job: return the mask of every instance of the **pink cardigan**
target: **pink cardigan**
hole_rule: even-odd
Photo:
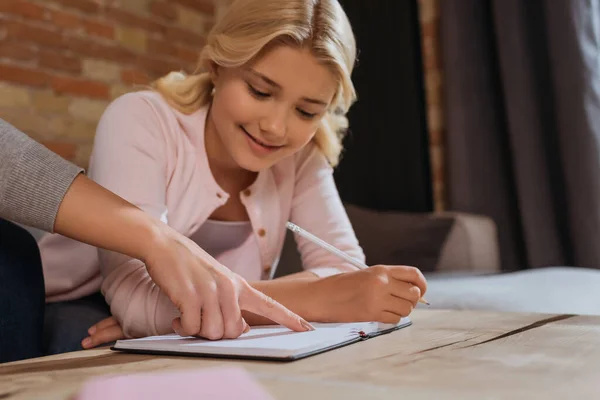
[[[168,224],[188,238],[204,223],[215,210],[227,202],[229,194],[222,190],[211,174],[204,145],[204,130],[207,106],[188,116],[171,108],[159,94],[149,91],[125,94],[111,103],[103,115],[98,126],[89,171],[90,178]],[[247,243],[220,256],[217,260],[250,281],[271,278],[277,265],[286,233],[285,222],[290,220],[363,262],[364,254],[357,241],[333,180],[332,169],[315,145],[309,144],[306,148],[266,170],[261,171],[253,184],[239,196],[247,210],[254,233]],[[40,243],[46,283],[47,301],[58,301],[78,298],[101,290],[111,308],[112,314],[120,321],[127,336],[155,335],[171,332],[171,320],[179,315],[177,309],[151,280],[141,261],[108,251],[99,249],[53,234],[42,239]],[[296,236],[304,267],[321,276],[356,269],[301,237]]]

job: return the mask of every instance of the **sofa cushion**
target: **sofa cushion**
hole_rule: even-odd
[[[368,265],[386,264],[391,265],[411,265],[417,267],[425,272],[435,270],[441,255],[444,243],[452,228],[455,219],[451,216],[445,217],[436,216],[431,213],[414,213],[391,211],[375,211],[353,205],[346,204],[346,210],[353,226],[357,237],[364,251]]]

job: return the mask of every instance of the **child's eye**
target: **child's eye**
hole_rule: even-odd
[[[314,118],[317,115],[314,113],[310,113],[303,110],[299,108],[297,110],[303,118],[310,119]]]
[[[253,95],[256,97],[262,99],[267,98],[271,95],[268,93],[262,92],[253,87],[252,85],[248,84],[248,87],[252,95]]]

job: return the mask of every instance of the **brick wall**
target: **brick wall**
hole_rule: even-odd
[[[192,70],[208,29],[230,0],[0,0],[0,116],[67,159],[86,167],[91,150],[96,122],[110,100],[171,70]],[[446,197],[441,63],[439,53],[439,0],[419,0],[425,75],[425,80],[435,207],[438,211],[446,208]]]
[[[221,4],[212,0],[0,0],[0,116],[66,158],[82,166],[87,166],[97,121],[110,100],[172,70],[192,70],[207,32],[214,22],[214,16]]]
[[[439,31],[440,21],[439,0],[419,0],[423,55],[425,88],[430,146],[430,152],[435,211],[442,211],[446,209],[447,205],[446,165],[445,160],[445,131],[443,115],[443,86]]]

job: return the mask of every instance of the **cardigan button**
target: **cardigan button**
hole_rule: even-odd
[[[267,274],[271,272],[272,266],[270,265],[265,265],[263,268],[263,272]]]
[[[243,192],[244,196],[249,197],[252,193],[250,189],[245,189]]]
[[[266,234],[266,233],[265,229],[262,228],[257,231],[259,232],[257,232],[260,237],[264,237]]]

